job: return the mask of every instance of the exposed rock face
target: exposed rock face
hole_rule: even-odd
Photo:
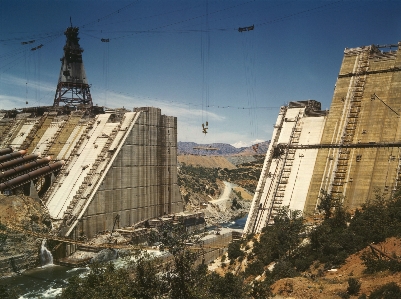
[[[8,226],[20,228],[27,231],[31,231],[39,233],[48,233],[51,227],[50,219],[47,213],[38,202],[31,198],[21,195],[6,196],[0,195],[0,217],[1,227],[0,234],[0,276],[10,275],[19,271],[40,266],[40,251],[42,239],[12,228]]]
[[[226,223],[244,216],[248,213],[250,207],[251,201],[243,199],[241,195],[232,191],[235,185],[224,181],[224,185],[220,180],[219,185],[219,196],[207,196],[197,193],[187,193],[187,203],[184,210],[194,212],[200,210],[204,211],[205,215],[206,225],[209,226],[216,225],[222,223]]]

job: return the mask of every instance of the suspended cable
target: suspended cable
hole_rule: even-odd
[[[39,34],[35,35],[35,34],[29,36],[19,37],[15,37],[7,39],[0,39],[1,44],[2,43],[7,42],[11,42],[13,43],[23,41],[19,44],[23,45],[32,44],[31,41],[33,40],[36,42],[40,42],[41,40],[45,40],[53,37],[63,35],[64,29],[63,31],[59,30],[61,31],[57,31],[48,33]]]
[[[127,92],[122,92],[119,90],[109,89],[107,91],[124,96],[135,98],[143,102],[147,100],[159,102],[164,103],[170,105],[175,105],[181,107],[187,107],[188,105],[188,110],[191,110],[191,107],[198,107],[202,110],[202,104],[190,102],[174,101],[170,100],[166,100],[155,97],[154,98],[150,97],[142,96],[135,95]],[[265,109],[267,110],[280,109],[280,106],[262,106],[248,107],[242,106],[244,107],[238,106],[222,106],[210,105],[208,106],[217,109],[231,109],[246,110],[250,109],[257,110]],[[100,86],[95,89],[104,91],[106,89]]]
[[[107,19],[116,14],[118,14],[122,11],[126,10],[127,9],[133,5],[137,2],[137,0],[115,11],[97,19],[91,22],[81,25],[80,28],[84,28],[91,25],[98,23]]]
[[[101,40],[104,45],[103,52],[103,80],[104,82],[103,86],[105,87],[104,100],[104,106],[107,106],[107,99],[108,95],[107,94],[109,86],[108,82],[109,78],[108,79],[109,69],[109,40],[108,38],[104,38]]]
[[[19,52],[15,55],[9,56],[12,57],[19,55],[19,56],[16,58],[1,66],[0,67],[0,72],[3,73],[8,70],[14,67],[25,57],[25,53],[30,53],[29,56],[32,56],[36,50],[42,49],[44,46],[49,44],[53,42],[63,34],[59,34],[61,35],[56,35],[43,44],[39,44],[35,47],[27,49],[22,50],[24,51]],[[22,55],[19,54],[24,54]]]
[[[166,25],[162,25],[145,31],[146,32],[157,30],[169,27],[176,25],[181,24],[198,19],[209,16],[210,15],[218,13],[237,7],[241,6],[254,1],[255,0],[253,0],[243,3],[231,6],[227,8],[222,9],[211,12],[206,11],[208,13],[204,14],[194,17],[171,23]],[[113,38],[111,39],[120,39],[130,37],[137,33],[131,33],[133,34],[129,34]],[[235,30],[233,29],[223,29],[226,30]]]
[[[262,23],[257,24],[256,23],[257,27],[262,26],[266,26],[266,25],[278,22],[284,21],[291,18],[304,14],[311,12],[313,12],[319,9],[323,8],[325,9],[333,6],[339,4],[339,3],[345,1],[343,0],[337,0],[339,1],[332,2],[313,8],[290,14],[273,20],[264,22]]]
[[[136,18],[131,18],[130,16],[129,20],[110,23],[106,24],[109,25],[113,25],[118,24],[135,21],[142,20],[144,20],[154,18],[161,18],[159,17],[179,12],[181,12],[188,9],[188,8],[181,8],[183,9],[178,9],[173,11],[156,14],[153,15]],[[191,6],[190,8],[196,8],[201,6],[204,4],[199,4],[201,5]],[[121,10],[122,9],[118,10],[121,11]],[[83,26],[82,28],[84,28]]]

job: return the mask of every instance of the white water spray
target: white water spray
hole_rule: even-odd
[[[47,249],[46,244],[46,239],[43,239],[41,245],[40,253],[40,257],[41,265],[43,266],[48,265],[52,265],[53,263],[53,257],[50,251]]]

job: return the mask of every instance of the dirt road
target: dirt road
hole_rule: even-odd
[[[225,187],[224,191],[218,199],[209,201],[211,203],[219,205],[220,209],[225,210],[226,208],[226,204],[230,197],[232,190],[235,185],[231,183],[224,181]]]

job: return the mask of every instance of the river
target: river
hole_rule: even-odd
[[[0,284],[10,286],[20,295],[19,299],[48,298],[54,298],[62,292],[62,288],[66,286],[68,278],[77,275],[83,275],[89,270],[86,268],[72,268],[54,265],[48,265],[46,266],[24,271],[19,275],[0,279]],[[220,226],[238,229],[243,229],[247,218],[247,216],[228,223],[222,223]]]
[[[67,286],[67,279],[72,276],[81,274],[86,272],[87,268],[71,268],[54,265],[48,265],[43,267],[27,270],[16,276],[4,278],[0,280],[0,284],[12,286],[12,289],[20,295],[19,299],[32,298],[55,298],[57,294],[61,293],[63,287]]]

